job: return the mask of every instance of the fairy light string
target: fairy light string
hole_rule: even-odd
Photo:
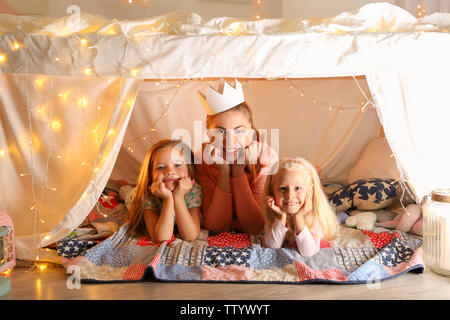
[[[175,93],[172,96],[169,101],[165,100],[164,105],[165,103],[165,108],[155,121],[153,121],[150,127],[142,134],[126,143],[127,147],[126,149],[133,154],[134,150],[133,146],[137,141],[142,140],[146,140],[147,135],[156,131],[156,124],[164,117],[168,115],[168,111],[170,108],[173,102],[177,96],[180,90],[181,86],[178,82],[175,87],[176,87]],[[183,85],[189,84],[188,83],[192,80],[186,80],[188,81],[183,81]],[[155,86],[159,86],[160,82],[159,81],[155,83]]]
[[[295,90],[299,92],[301,97],[305,97],[310,99],[312,103],[325,106],[329,108],[329,111],[336,110],[340,112],[344,110],[353,109],[358,109],[362,112],[366,112],[364,111],[374,105],[367,96],[362,88],[358,85],[359,88],[364,95],[365,101],[361,102],[361,106],[352,106],[338,105],[330,103],[322,99],[307,93],[305,90],[301,89],[295,84],[291,80],[290,82],[289,90]],[[354,79],[357,84],[357,80],[354,76]]]
[[[365,101],[362,101],[360,106],[350,105],[338,105],[330,103],[322,99],[308,93],[304,90],[300,88],[289,78],[269,78],[264,80],[283,80],[289,82],[289,90],[294,90],[300,93],[300,97],[305,98],[309,98],[313,104],[321,105],[327,107],[330,111],[337,110],[340,114],[345,110],[353,110],[358,109],[362,112],[365,112],[366,110],[375,108],[375,104],[368,98],[365,92],[358,83],[357,79],[353,76],[354,81],[364,97]],[[126,149],[132,154],[137,141],[142,140],[146,140],[146,136],[157,131],[156,127],[159,121],[165,116],[167,116],[169,109],[170,109],[175,98],[180,91],[177,89],[169,102],[165,101],[165,108],[155,121],[152,122],[151,126],[138,136],[125,143]],[[154,86],[159,86],[162,81],[157,81]],[[248,80],[246,80],[250,86],[252,84],[252,80]],[[177,88],[179,88],[179,84],[177,84]],[[184,84],[186,84],[185,80]]]
[[[35,187],[35,182],[34,175],[35,177],[34,167],[33,144],[33,128],[31,114],[32,113],[31,108],[30,89],[29,84],[28,59],[28,55],[25,61],[25,88],[27,110],[29,142],[28,141],[29,151],[29,160],[31,171],[29,174],[31,178],[31,190],[33,198],[33,204],[30,208],[33,212],[33,230],[34,248],[35,256],[33,268],[36,268],[39,260],[38,235],[38,224],[36,223],[37,211],[41,209],[38,205]]]
[[[257,20],[261,20],[263,17],[263,12],[264,0],[253,0],[253,18]]]

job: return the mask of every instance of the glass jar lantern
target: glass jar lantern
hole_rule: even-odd
[[[425,197],[422,207],[424,225],[423,226],[423,239],[424,261],[432,270],[443,275],[450,276],[450,189],[438,189],[432,191],[431,196]]]

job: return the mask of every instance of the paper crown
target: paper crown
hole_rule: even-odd
[[[240,82],[234,79],[234,87],[226,81],[221,79],[218,89],[216,90],[209,85],[203,92],[197,91],[198,96],[201,103],[207,114],[211,115],[223,112],[236,106],[240,104],[245,101],[244,95],[242,90],[242,86]]]

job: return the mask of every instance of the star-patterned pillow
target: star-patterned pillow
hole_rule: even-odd
[[[99,243],[96,241],[92,241],[82,240],[76,239],[66,238],[57,242],[56,245],[58,255],[65,258],[70,259],[74,258],[80,255],[84,255],[86,251],[94,246]]]
[[[397,199],[399,184],[399,182],[393,179],[385,179],[374,178],[370,179],[359,180],[344,186],[333,192],[328,197],[329,201],[335,208],[337,212],[357,209],[362,210],[373,210],[385,208],[392,204]]]

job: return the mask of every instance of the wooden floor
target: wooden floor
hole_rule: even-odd
[[[353,300],[368,299],[380,300],[403,299],[413,299],[426,300],[430,299],[445,300],[450,300],[450,278],[436,274],[428,269],[422,274],[408,273],[392,279],[369,285],[338,285],[310,284],[306,285],[276,284],[190,283],[171,283],[151,282],[100,284],[89,284],[81,283],[81,289],[68,289],[67,284],[68,275],[63,268],[53,268],[42,271],[38,270],[30,271],[25,268],[15,268],[11,275],[11,291],[0,298],[0,300],[128,300],[156,299],[167,300],[208,300],[212,299],[223,300],[304,300],[336,300],[349,299]]]

